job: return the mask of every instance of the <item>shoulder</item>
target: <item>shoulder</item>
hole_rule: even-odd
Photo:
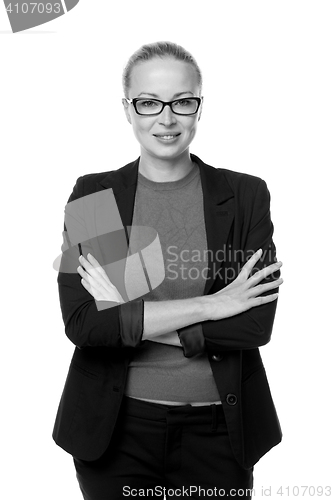
[[[232,191],[235,197],[243,201],[253,199],[259,194],[262,193],[269,195],[266,183],[263,179],[257,176],[242,172],[206,164],[200,158],[196,157],[216,186],[221,186],[226,183],[231,192]]]
[[[266,185],[265,181],[261,178],[257,176],[242,172],[236,171],[231,170],[223,168],[214,168],[220,173],[217,175],[223,176],[226,180],[231,188],[235,193],[243,192],[255,196],[258,190]]]
[[[105,172],[103,173],[96,173],[86,174],[79,177],[76,181],[71,194],[68,200],[68,203],[82,197],[93,193],[98,191],[99,180],[102,180],[109,172]],[[102,189],[102,187],[99,188]]]
[[[214,188],[226,190],[225,186],[227,183],[229,196],[233,199],[235,215],[243,220],[243,227],[254,227],[260,220],[269,220],[270,208],[270,194],[266,183],[261,177],[242,172],[221,168],[207,166],[211,173],[210,175],[213,179],[214,184]]]
[[[102,172],[85,174],[81,176],[77,179],[76,184],[81,188],[89,189],[90,186],[92,186],[101,181],[107,176],[108,176],[113,173],[111,172],[113,171],[106,171]]]
[[[85,174],[81,176],[77,179],[72,192],[68,201],[72,201],[78,198],[101,191],[107,187],[109,188],[122,182],[128,176],[129,172],[132,172],[135,162],[132,162],[120,168],[115,170],[105,171],[94,173]]]
[[[257,176],[241,172],[238,172],[221,168],[222,172],[234,193],[236,200],[243,206],[249,208],[255,205],[270,205],[270,194],[265,180]]]

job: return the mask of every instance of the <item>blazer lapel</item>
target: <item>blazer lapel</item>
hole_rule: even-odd
[[[110,172],[99,184],[105,188],[112,188],[126,234],[128,241],[128,229],[132,223],[136,190],[137,186],[138,170],[139,162],[140,158],[136,158],[138,159],[117,170]]]
[[[224,175],[221,171],[204,163],[195,155],[190,156],[199,164],[202,185],[204,206],[204,214],[207,238],[208,258],[208,271],[204,294],[208,294],[216,278],[216,276],[226,257],[227,245],[227,241],[234,218],[234,194],[229,185]]]
[[[227,242],[234,217],[234,194],[225,177],[220,171],[204,163],[200,158],[195,155],[191,154],[191,158],[199,165],[203,193],[204,213],[207,237],[208,259],[208,271],[204,293],[204,296],[208,294],[215,280],[218,271],[222,265],[227,247]],[[110,172],[99,184],[105,188],[112,188],[117,204],[120,215],[128,238],[128,228],[132,223],[140,157],[118,170]]]

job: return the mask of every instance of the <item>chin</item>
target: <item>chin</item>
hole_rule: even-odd
[[[182,155],[183,151],[175,151],[173,152],[169,151],[165,151],[167,152],[163,152],[155,153],[153,156],[160,159],[168,159],[172,160],[177,158]]]
[[[169,159],[174,159],[182,155],[189,147],[189,145],[185,145],[181,147],[180,148],[180,145],[175,146],[167,145],[165,147],[157,148],[151,149],[153,150],[147,151],[152,155],[162,159],[162,158]]]

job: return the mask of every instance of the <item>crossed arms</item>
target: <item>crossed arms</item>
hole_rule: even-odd
[[[118,348],[139,346],[144,340],[149,340],[183,346],[185,355],[189,356],[194,355],[204,348],[217,350],[232,349],[247,349],[266,344],[270,339],[275,313],[278,286],[283,283],[278,273],[282,263],[276,262],[274,245],[272,241],[273,226],[270,220],[269,203],[269,195],[265,182],[261,181],[258,186],[253,206],[251,221],[244,248],[258,250],[243,266],[237,277],[231,283],[215,293],[195,298],[154,302],[135,300],[125,303],[115,286],[111,283],[103,269],[92,255],[79,258],[79,248],[77,247],[78,270],[76,274],[59,273],[58,278],[60,301],[66,333],[72,342],[79,347],[92,346],[104,346]],[[94,300],[113,302],[113,307],[98,311]]]

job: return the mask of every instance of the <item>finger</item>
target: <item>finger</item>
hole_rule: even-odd
[[[103,285],[107,290],[111,289],[115,290],[119,293],[116,287],[110,280],[106,272],[102,266],[100,266],[99,262],[92,256],[93,255],[89,253],[87,254],[87,258],[90,262],[93,267],[92,269],[94,269],[100,273],[104,280]],[[88,262],[87,260],[85,261]],[[121,298],[120,294],[119,295]]]
[[[101,267],[96,267],[100,265],[96,259],[93,260],[97,263],[95,268],[95,263],[91,264],[82,254],[79,258],[79,260],[82,265],[83,266],[90,277],[94,278],[98,283],[106,289],[108,289],[108,283],[109,281],[107,276],[105,272]],[[93,284],[92,281],[85,276],[82,277],[84,277],[90,282]]]
[[[253,274],[248,280],[247,285],[250,287],[256,286],[256,285],[269,276],[280,269],[282,267],[283,263],[280,261],[267,266]]]
[[[79,274],[84,279],[80,281],[90,294],[97,300],[106,300],[115,302],[120,303],[125,303],[121,295],[118,291],[116,287],[109,282],[103,280],[101,283],[102,277],[100,276],[97,278],[84,271],[80,265],[77,269]]]
[[[84,278],[87,283],[88,283],[97,290],[101,291],[102,289],[106,290],[106,289],[103,282],[101,282],[102,278],[97,272],[97,276],[95,275],[90,274],[90,272],[85,271],[80,265],[77,269],[77,270],[81,277]]]
[[[92,266],[104,277],[106,277],[107,276],[105,270],[93,256],[92,254],[88,253],[87,255],[87,259]]]
[[[255,286],[249,290],[249,297],[255,297],[275,288],[279,287],[283,283],[283,279],[279,277],[279,279],[272,281],[271,282]]]
[[[273,293],[275,294],[266,295],[268,296],[258,297],[254,298],[248,301],[249,305],[249,308],[255,307],[268,303],[272,302],[278,299],[279,293]]]
[[[87,291],[90,291],[88,292],[92,294],[90,295],[93,295],[93,293],[91,293],[92,289],[92,287],[83,277],[81,280],[81,283]]]
[[[243,266],[237,278],[238,280],[238,278],[243,280],[243,279],[247,280],[252,270],[262,255],[263,252],[261,248],[254,253],[251,257]]]
[[[97,273],[95,272],[99,272],[99,268],[101,268],[101,267],[96,259],[95,258],[96,265],[89,262],[82,254],[79,258],[80,263],[81,263],[88,272],[93,275]]]
[[[79,260],[89,274],[99,281],[103,287],[107,290],[109,290],[109,286],[114,287],[114,286],[110,281],[108,276],[104,269],[100,266],[99,262],[88,252],[87,257],[90,261],[90,262],[82,256],[79,257]]]
[[[89,293],[93,298],[97,300],[100,295],[98,291],[88,282],[83,278],[81,279],[81,283],[83,286]]]
[[[104,287],[100,286],[97,287],[93,285],[83,278],[81,281],[81,283],[84,287],[95,300],[97,300],[101,301],[102,300],[107,301],[120,302],[115,299],[110,299],[109,294],[105,289]]]

